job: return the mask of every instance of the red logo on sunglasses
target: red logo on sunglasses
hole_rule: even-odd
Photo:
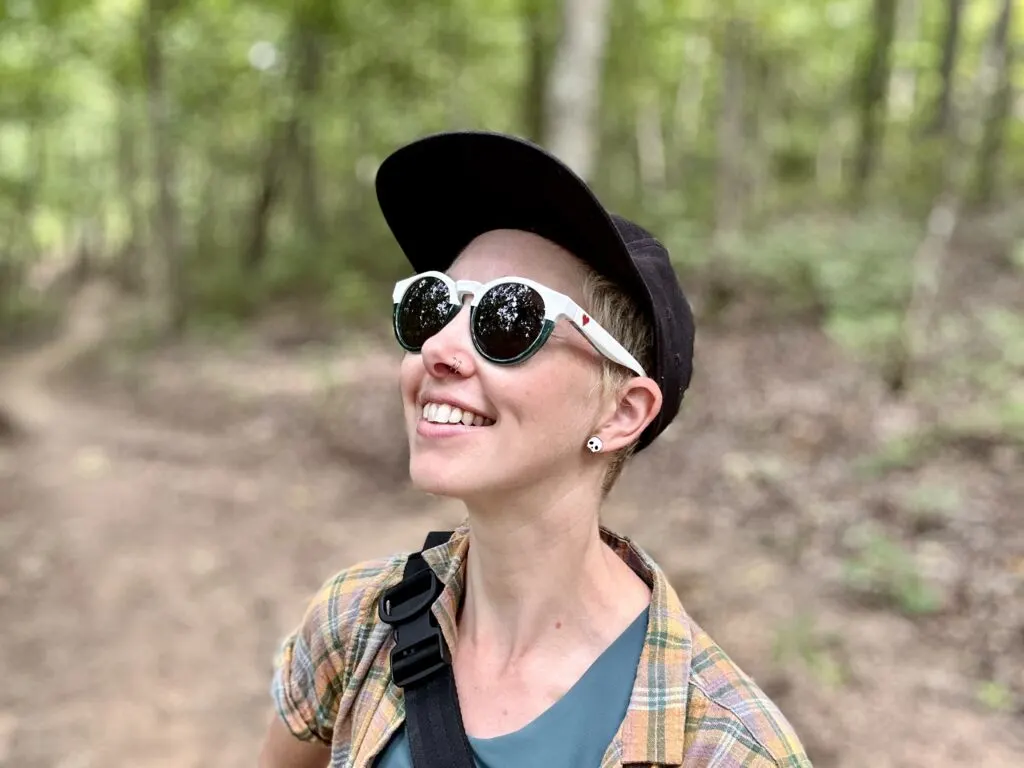
[[[586,314],[584,314],[582,319],[582,323],[584,326],[589,323],[590,319]]]

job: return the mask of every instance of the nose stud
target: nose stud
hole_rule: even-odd
[[[449,366],[449,367],[453,373],[458,374],[461,366],[461,362],[457,356],[453,356],[453,362]]]

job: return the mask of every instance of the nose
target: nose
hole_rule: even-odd
[[[462,377],[470,376],[475,372],[476,360],[473,348],[469,325],[470,309],[468,305],[464,305],[456,316],[450,321],[436,334],[428,339],[422,346],[421,355],[424,366],[429,374],[437,378],[444,378],[456,373]]]

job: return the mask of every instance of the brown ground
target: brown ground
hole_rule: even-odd
[[[16,422],[0,432],[0,765],[33,768],[251,766],[268,707],[269,664],[279,638],[299,617],[310,592],[331,572],[363,558],[415,546],[427,530],[459,521],[459,508],[405,488],[393,383],[396,355],[388,348],[281,352],[254,343],[230,349],[177,348],[146,356],[79,354],[103,336],[109,298],[101,285],[82,292],[65,334],[0,368],[0,399]],[[705,334],[700,338],[699,375],[677,427],[629,469],[605,516],[609,525],[638,539],[669,571],[692,614],[771,693],[798,727],[818,768],[833,766],[1015,766],[1024,765],[1024,523],[1024,458],[1014,445],[971,444],[935,451],[916,469],[869,475],[858,468],[888,437],[914,426],[916,413],[887,399],[878,383],[814,330],[797,328]],[[874,547],[879,584],[897,589],[898,603],[853,592],[843,578],[864,535],[884,531],[912,553],[893,557]],[[942,608],[922,619],[898,609],[915,603],[918,574],[935,590]]]

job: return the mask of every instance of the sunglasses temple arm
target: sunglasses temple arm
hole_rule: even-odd
[[[575,326],[582,334],[600,353],[618,363],[632,370],[640,376],[647,376],[637,360],[617,341],[594,320],[581,309],[576,306],[573,321]]]

